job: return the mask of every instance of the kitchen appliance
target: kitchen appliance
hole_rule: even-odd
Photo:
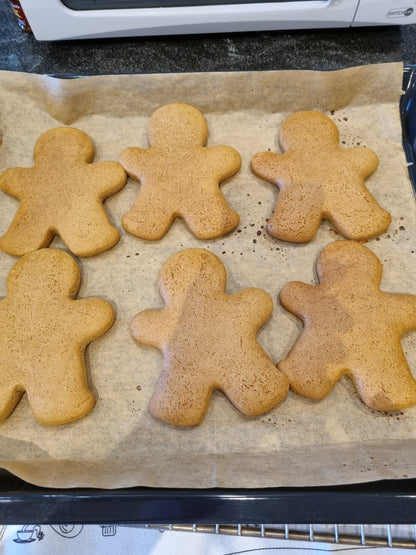
[[[138,36],[256,31],[382,25],[416,24],[416,0],[192,0],[19,0],[25,15],[37,40],[58,40]]]

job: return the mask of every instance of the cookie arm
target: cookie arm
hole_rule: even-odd
[[[25,192],[27,191],[30,184],[30,168],[26,168],[14,167],[16,168],[11,168],[3,172],[0,176],[0,188],[6,193],[16,198],[21,199]]]
[[[89,185],[98,195],[99,200],[103,200],[114,194],[123,188],[127,180],[127,176],[122,166],[118,162],[110,161],[97,162],[86,166],[90,176]]]
[[[395,324],[400,329],[402,334],[415,330],[416,330],[416,296],[409,294],[387,294],[391,307],[390,312],[391,313]]]
[[[366,147],[354,147],[348,149],[342,150],[342,156],[349,161],[349,163],[355,167],[360,176],[364,179],[370,176],[377,168],[379,164],[379,159],[375,152],[370,149]]]
[[[256,332],[263,325],[264,325],[271,316],[273,311],[273,301],[269,294],[263,290],[258,288],[247,288],[232,295],[233,302],[233,306],[232,310],[235,310],[238,315],[243,316],[246,321],[248,326]]]
[[[106,332],[112,325],[115,319],[115,315],[114,310],[110,303],[100,298],[86,298],[73,301],[72,309],[74,316],[74,321],[77,328],[83,344],[86,345]]]
[[[146,169],[149,156],[148,154],[151,149],[145,149],[138,147],[129,147],[122,151],[119,157],[119,162],[129,176],[139,181],[141,180],[142,171]]]
[[[282,305],[289,311],[303,320],[305,320],[308,311],[312,303],[316,303],[317,287],[300,282],[290,282],[283,287],[279,295],[279,299]]]
[[[146,310],[139,313],[134,317],[131,323],[131,335],[137,342],[157,348],[163,351],[166,346],[167,346],[171,332],[168,319],[166,313],[166,309],[156,309],[154,310]]]
[[[212,166],[217,173],[216,177],[220,182],[232,176],[240,170],[241,166],[241,157],[238,151],[232,147],[224,145],[218,145],[220,146],[208,147],[204,150],[212,162]]]
[[[280,154],[272,152],[260,152],[255,154],[251,161],[251,169],[255,174],[263,179],[279,186],[280,187],[282,182],[287,178],[286,163],[287,156],[284,154]]]

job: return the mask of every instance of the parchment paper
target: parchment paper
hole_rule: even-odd
[[[147,122],[156,107],[171,102],[187,102],[204,112],[209,124],[208,145],[228,144],[239,150],[243,161],[240,173],[221,186],[226,199],[242,218],[237,230],[225,237],[210,241],[197,241],[179,219],[161,241],[147,242],[129,235],[121,227],[121,217],[131,206],[140,186],[133,181],[105,203],[112,221],[121,231],[121,241],[109,251],[92,258],[77,259],[84,273],[79,297],[100,296],[112,302],[118,316],[112,329],[87,349],[88,376],[97,403],[90,415],[72,424],[50,428],[36,423],[25,396],[12,414],[0,427],[0,465],[30,482],[49,487],[88,486],[106,488],[134,486],[187,487],[247,487],[302,486],[345,483],[416,476],[416,407],[390,414],[371,411],[359,399],[347,377],[340,380],[330,394],[321,401],[310,401],[290,392],[285,400],[268,414],[254,418],[243,417],[219,391],[214,394],[204,422],[195,428],[174,428],[150,417],[147,407],[160,373],[162,357],[158,350],[136,344],[128,332],[131,320],[138,311],[163,306],[157,287],[158,272],[165,259],[179,249],[198,246],[220,255],[228,273],[227,292],[232,293],[249,286],[261,287],[271,295],[275,304],[273,316],[260,332],[259,340],[275,363],[284,358],[301,330],[301,322],[282,308],[277,297],[282,286],[293,279],[316,284],[315,264],[317,255],[326,244],[342,238],[325,222],[311,243],[296,245],[274,239],[265,232],[266,219],[271,215],[279,191],[252,174],[248,166],[254,153],[269,149],[278,151],[277,134],[281,121],[295,110],[317,109],[332,117],[339,127],[343,146],[365,145],[378,152],[380,167],[366,183],[381,205],[392,213],[392,224],[385,234],[366,243],[380,258],[384,267],[383,290],[416,294],[416,209],[401,142],[400,105],[402,64],[384,64],[330,72],[292,71],[234,73],[101,76],[68,80],[10,72],[0,72],[0,128],[3,141],[0,150],[0,170],[15,166],[32,166],[34,144],[41,133],[57,125],[72,125],[88,133],[96,145],[96,160],[117,160],[123,148],[134,145],[147,147]],[[6,231],[18,206],[18,201],[0,191],[0,234]],[[0,252],[0,296],[6,295],[6,278],[16,258]],[[409,333],[402,341],[411,368],[416,372],[416,334]],[[64,243],[55,238],[53,246],[65,249]]]

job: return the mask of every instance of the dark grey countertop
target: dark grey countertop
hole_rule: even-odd
[[[13,70],[39,73],[87,75],[105,73],[136,73],[292,69],[332,69],[364,64],[401,61],[408,65],[416,65],[416,25],[402,26],[325,30],[285,31],[192,36],[183,36],[52,42],[38,42],[33,35],[22,31],[19,27],[8,0],[0,0],[0,70]]]

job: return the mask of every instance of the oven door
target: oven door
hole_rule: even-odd
[[[247,31],[331,27],[345,27],[351,25],[360,0],[271,0],[267,1],[245,0],[234,1],[225,0],[21,0],[22,7],[37,40],[53,40],[107,37],[139,36]]]

